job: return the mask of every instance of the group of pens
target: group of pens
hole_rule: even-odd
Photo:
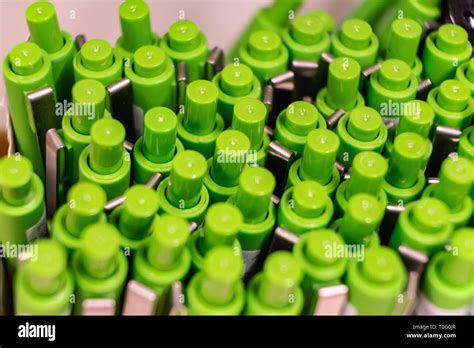
[[[128,0],[119,5],[121,35],[114,48],[102,39],[75,38],[60,29],[52,3],[36,1],[25,10],[30,39],[17,45],[6,57],[2,67],[17,152],[0,159],[0,237],[5,257],[1,305],[16,314],[45,315],[77,314],[90,315],[162,315],[177,314],[210,315],[465,314],[472,313],[474,293],[473,165],[474,155],[474,60],[467,30],[456,24],[423,25],[441,16],[437,1],[401,0],[379,38],[363,16],[366,7],[336,30],[332,17],[320,10],[294,17],[294,10],[301,1],[279,0],[259,12],[225,63],[222,49],[209,49],[205,36],[194,22],[182,19],[174,23],[162,38],[151,31],[149,6],[142,0]],[[381,0],[365,6],[380,6]]]

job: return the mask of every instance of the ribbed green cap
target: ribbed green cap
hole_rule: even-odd
[[[26,13],[26,19],[32,41],[48,53],[54,53],[60,50],[63,46],[63,40],[56,14],[55,9],[52,3],[45,1],[37,1],[28,6]]]
[[[418,48],[423,30],[420,24],[414,20],[409,18],[395,19],[391,24],[388,45],[385,56],[386,59],[391,59],[393,58],[402,60],[411,67],[414,65],[417,54]]]
[[[81,48],[80,53],[82,63],[86,69],[93,71],[102,71],[107,69],[113,65],[114,59],[113,49],[111,45],[106,41],[101,39],[93,39],[86,42]]]
[[[290,252],[284,251],[278,251],[270,254],[266,259],[263,270],[258,289],[258,296],[262,302],[272,307],[277,308],[288,306],[291,300],[291,295],[294,295],[295,292],[303,278],[303,272],[298,262]]]
[[[96,80],[88,79],[84,79],[75,83],[72,89],[73,111],[72,109],[71,120],[73,128],[79,133],[86,135],[90,135],[90,130],[94,122],[100,119],[104,116],[105,110],[106,91],[104,86]]]
[[[10,51],[9,56],[9,60],[11,68],[15,74],[22,76],[27,76],[32,75],[40,70],[43,65],[43,58],[41,49],[35,44],[30,42],[25,42],[17,45]]]
[[[170,177],[169,185],[166,191],[166,195],[170,202],[177,207],[184,208],[189,208],[195,206],[199,200],[204,178],[208,169],[206,159],[199,153],[192,150],[186,150],[177,154],[173,159]]]
[[[96,223],[89,226],[84,230],[80,249],[82,264],[86,273],[93,278],[104,279],[110,276],[115,270],[117,266],[117,260],[120,252],[119,232],[112,224],[103,222],[101,223]]]
[[[411,77],[412,75],[412,71],[409,65],[403,61],[398,59],[388,59],[382,63],[379,71],[378,72],[378,79],[381,85],[387,89],[393,91],[400,91],[405,89],[409,86]]]
[[[235,97],[241,97],[246,95],[250,93],[253,87],[253,83],[254,75],[252,71],[247,65],[239,63],[238,65],[234,64],[229,64],[222,70],[220,82],[220,87],[225,94]]]
[[[254,59],[262,61],[269,61],[273,60],[279,56],[282,45],[281,39],[279,35],[271,31],[267,31],[261,30],[262,31],[257,31],[252,34],[249,39],[248,46],[249,53]]]
[[[347,111],[352,109],[356,104],[359,91],[359,85],[361,70],[359,63],[355,59],[344,57],[340,57],[333,60],[329,65],[327,85],[327,94],[326,101],[331,108],[335,109],[342,108]]]
[[[29,285],[33,290],[41,295],[49,296],[59,291],[65,282],[67,267],[67,254],[62,245],[51,239],[41,239],[34,243],[36,255],[28,259],[22,267],[22,271],[27,275],[26,279]]]
[[[298,135],[303,136],[307,135],[311,130],[315,129],[318,122],[319,117],[319,113],[317,109],[313,104],[303,101],[297,101],[292,103],[286,108],[285,115],[285,124],[289,131],[294,134]]]
[[[151,44],[153,41],[153,35],[151,29],[150,17],[149,12],[149,8],[146,2],[142,0],[127,0],[120,5],[119,12],[120,23],[124,47],[130,52],[134,52],[142,46]]]
[[[354,244],[367,245],[374,232],[376,232],[381,222],[384,215],[384,208],[377,198],[371,195],[361,193],[353,196],[349,199],[348,205],[338,231],[344,239],[347,244]]]
[[[398,135],[405,132],[411,132],[416,133],[425,138],[428,137],[434,121],[434,112],[430,105],[426,102],[421,100],[413,100],[405,103],[403,116],[399,118],[399,122],[396,128],[396,134]]]
[[[166,68],[166,56],[162,49],[157,46],[151,45],[146,45],[137,49],[133,56],[133,67],[136,74],[142,77],[147,78],[151,78],[156,77],[163,73]]]
[[[206,301],[214,305],[224,305],[228,303],[233,299],[235,286],[240,280],[243,269],[243,261],[240,254],[235,254],[233,248],[229,247],[219,246],[209,251],[204,260],[203,272],[204,276],[202,279],[201,288],[201,294]]]
[[[99,174],[108,174],[116,172],[121,167],[125,150],[123,147],[125,139],[125,128],[119,121],[111,118],[104,118],[94,123],[91,128],[91,141],[89,159],[89,164],[93,171]]]
[[[440,50],[449,54],[454,54],[462,52],[465,48],[468,43],[468,35],[466,31],[463,27],[453,24],[443,24],[438,30],[435,40],[435,44]]]
[[[201,33],[200,30],[196,24],[190,21],[186,20],[179,20],[181,21],[174,22],[169,29],[168,34],[168,38],[170,47],[174,50],[178,52],[189,52],[198,47],[201,41],[200,38]]]
[[[291,34],[293,38],[297,43],[308,46],[316,44],[321,41],[326,30],[326,29],[322,21],[315,16],[310,14],[309,14],[296,17],[291,28]]]
[[[261,167],[252,167],[244,170],[240,176],[238,189],[235,198],[235,203],[242,213],[244,217],[244,221],[247,223],[260,222],[265,219],[274,189],[276,185],[276,181],[272,173],[268,169]]]
[[[396,187],[401,189],[413,187],[416,183],[418,179],[419,173],[423,165],[426,152],[426,147],[425,139],[416,133],[406,132],[396,136],[393,145],[393,150],[389,162],[389,168],[386,177],[387,182]]]
[[[265,124],[266,120],[267,110],[263,102],[257,99],[251,98],[245,98],[235,102],[232,123],[232,128],[245,134],[250,139],[250,150],[258,150],[261,146],[264,133]]]
[[[186,243],[189,236],[189,229],[188,222],[184,219],[166,214],[159,217],[153,227],[153,233],[148,245],[147,258],[151,265],[160,270],[170,270],[177,264],[182,254],[186,247]]]
[[[243,221],[242,215],[239,209],[229,203],[219,202],[210,206],[206,213],[204,229],[204,236],[200,245],[200,250],[204,255],[210,250],[218,246],[232,246]]]
[[[471,188],[474,171],[473,165],[471,161],[463,157],[448,157],[443,162],[439,174],[440,183],[435,186],[433,194],[434,197],[439,199],[444,202],[447,206],[454,210],[458,208],[463,204],[465,197],[467,197]]]
[[[141,240],[149,234],[158,210],[158,197],[155,191],[151,188],[145,185],[134,185],[127,190],[125,194],[125,200],[120,211],[118,226],[121,233],[128,238],[135,240]]]
[[[323,213],[327,205],[328,200],[330,199],[326,190],[322,185],[314,181],[302,181],[295,185],[292,194],[290,202],[293,206],[294,212],[299,216],[306,218],[316,218]]]
[[[171,109],[163,107],[154,107],[147,111],[144,118],[144,126],[143,155],[149,160],[155,163],[165,163],[171,160],[175,153],[175,148],[178,120],[176,114]]]
[[[466,109],[467,106],[472,97],[471,97],[469,89],[463,82],[457,80],[451,79],[453,80],[446,80],[442,82],[438,90],[438,93],[436,99],[439,105],[443,108],[449,111],[454,112],[460,112]]]
[[[205,135],[211,133],[215,127],[218,95],[218,89],[212,82],[205,80],[197,80],[192,82],[188,85],[186,90],[185,111],[183,123],[185,128],[191,133],[199,135]]]
[[[69,233],[78,237],[86,227],[98,221],[100,217],[103,213],[107,198],[105,191],[98,185],[87,182],[79,182],[71,187],[67,196],[67,202],[68,208],[65,219],[65,225]]]
[[[360,141],[366,141],[366,142],[374,140],[378,135],[383,124],[382,118],[378,111],[372,108],[365,106],[360,106],[351,111],[349,115],[347,126],[347,130],[350,135],[354,138]]]
[[[386,159],[378,153],[369,151],[364,151],[357,154],[354,159],[351,169],[350,178],[347,185],[346,192],[346,198],[348,199],[358,193],[367,193],[377,197],[380,191],[383,181],[388,169],[388,165]]]
[[[349,19],[343,22],[339,35],[341,42],[347,47],[356,50],[362,50],[366,48],[370,45],[371,39],[373,32],[371,27],[366,21],[359,19]]]
[[[0,159],[0,185],[2,197],[9,205],[16,206],[24,205],[28,201],[32,188],[32,182],[34,174],[32,164],[26,157],[17,154],[9,157],[4,157]]]
[[[246,135],[239,131],[235,130],[225,130],[217,136],[214,155],[211,168],[211,176],[215,182],[222,186],[231,187],[238,185],[240,174],[245,166],[246,166],[250,147],[250,142]]]

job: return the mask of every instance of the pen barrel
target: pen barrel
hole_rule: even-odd
[[[130,0],[132,1],[127,1],[121,4],[119,8],[119,13],[120,23],[124,47],[130,52],[134,52],[142,46],[152,44],[153,40],[153,35],[151,30],[151,26],[149,8],[146,2],[142,0]]]
[[[54,53],[60,50],[63,45],[63,38],[59,26],[54,7],[50,2],[37,1],[29,6],[26,11],[26,18],[31,38],[31,40],[48,53]]]
[[[218,91],[216,87],[211,82],[204,80],[198,80],[189,84],[186,90],[185,111],[183,122],[184,127],[191,133],[199,135],[203,135],[210,134],[214,129],[216,122]]]
[[[238,101],[234,106],[232,122],[232,129],[234,129],[241,132],[247,136],[250,142],[250,150],[256,151],[262,146],[267,110],[264,104],[260,100],[251,98],[246,98]]]
[[[155,163],[164,163],[170,161],[175,154],[175,149],[178,120],[176,114],[170,109],[163,107],[154,107],[145,114],[144,122],[143,155],[149,160]]]
[[[422,33],[422,28],[420,24],[414,20],[409,18],[395,19],[391,25],[387,48],[385,56],[386,59],[393,59],[391,58],[399,59],[407,63],[410,67],[414,66]]]
[[[331,108],[335,109],[342,108],[347,111],[352,109],[356,104],[359,91],[359,85],[361,70],[359,63],[351,58],[345,57],[341,57],[333,60],[329,65],[327,85],[327,99],[326,101]]]

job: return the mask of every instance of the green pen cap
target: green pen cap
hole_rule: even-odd
[[[347,47],[356,50],[362,50],[366,48],[370,45],[372,34],[373,34],[371,26],[365,21],[360,19],[349,19],[343,22],[341,29],[339,33],[339,37],[342,43]]]
[[[279,308],[288,306],[291,300],[291,296],[295,294],[295,292],[303,278],[303,272],[298,262],[290,252],[286,251],[276,251],[268,256],[264,265],[258,289],[258,296],[262,302],[266,303],[269,306]]]
[[[104,116],[105,110],[106,91],[103,85],[98,81],[90,79],[84,79],[75,83],[72,89],[73,110],[71,116],[71,120],[74,130],[83,135],[89,135],[92,125],[95,121],[100,119]]]
[[[99,220],[100,216],[103,212],[107,199],[105,191],[99,186],[95,184],[87,182],[81,182],[72,186],[68,192],[67,200],[68,208],[65,218],[65,225],[69,233],[79,237],[83,230],[89,225]]]
[[[9,54],[9,59],[11,67],[14,73],[21,76],[25,76],[32,75],[39,71],[43,65],[43,59],[41,50],[36,44],[29,42],[25,42],[19,44],[12,49]]]
[[[267,110],[263,102],[257,99],[251,98],[246,98],[240,100],[235,103],[232,122],[232,128],[245,134],[250,139],[250,150],[258,150],[262,143],[262,139],[264,135],[264,129],[266,120]]]
[[[215,127],[218,93],[218,89],[212,82],[205,80],[197,80],[192,82],[188,85],[186,90],[185,111],[183,123],[186,130],[194,134],[203,135],[211,133]]]
[[[335,109],[342,108],[347,111],[352,109],[356,104],[359,91],[359,85],[361,70],[359,63],[355,59],[344,57],[340,57],[334,59],[329,65],[327,85],[327,99],[326,101],[331,108]]]
[[[80,51],[80,55],[82,63],[86,69],[93,71],[101,71],[105,70],[109,68],[113,65],[114,61],[114,57],[113,50],[112,46],[106,41],[101,39],[93,39],[86,42],[82,47]]]
[[[339,137],[333,132],[327,129],[313,129],[307,136],[306,144],[304,148],[299,175],[304,180],[313,180],[325,186],[332,178],[333,169],[340,143]],[[319,170],[314,170],[315,167]]]
[[[53,294],[58,291],[61,287],[65,285],[66,280],[67,260],[67,254],[65,250],[60,244],[53,240],[49,239],[40,239],[34,244],[36,247],[36,255],[28,259],[23,266],[28,284],[32,289],[43,296],[47,296]]]
[[[411,219],[413,226],[419,231],[428,235],[430,234],[434,234],[444,228],[444,227],[448,222],[448,215],[449,213],[446,206],[440,201],[436,199],[432,198],[424,198],[414,202],[416,203],[413,208]]]
[[[418,48],[423,30],[420,24],[415,20],[408,18],[401,18],[393,21],[391,25],[390,30],[388,45],[385,56],[386,59],[391,59],[393,58],[402,60],[410,66],[408,67],[413,67],[417,54]]]
[[[387,182],[398,188],[410,188],[417,182],[420,170],[421,170],[423,165],[426,151],[425,145],[426,147],[425,139],[416,133],[406,132],[396,136],[393,145],[393,150],[389,162],[389,168],[386,177]]]
[[[153,226],[153,232],[150,241],[148,245],[147,256],[149,263],[159,270],[168,270],[173,268],[178,262],[183,251],[184,251],[189,234],[189,227],[187,221],[181,218],[169,215],[161,215]]]
[[[435,45],[442,51],[447,53],[454,54],[463,52],[468,41],[468,35],[465,29],[460,26],[453,24],[443,24],[438,30],[435,41]]]
[[[119,232],[111,223],[96,223],[87,227],[84,231],[80,250],[82,263],[85,272],[93,278],[102,279],[109,277],[116,270],[118,263],[118,257],[120,254]]]
[[[191,51],[199,46],[200,42],[200,30],[196,24],[190,21],[186,20],[181,20],[172,24],[169,29],[168,34],[169,44],[172,49],[178,52],[186,52]]]
[[[242,213],[245,223],[259,222],[263,221],[267,215],[268,211],[268,207],[274,190],[276,185],[276,181],[272,173],[268,169],[261,167],[252,167],[244,170],[240,176],[238,189],[235,198],[235,203]]]
[[[465,197],[468,196],[472,184],[474,169],[471,161],[463,157],[448,157],[443,162],[439,174],[439,184],[435,185],[433,195],[434,197],[439,199],[445,203],[450,209],[456,209],[463,204]]]
[[[128,238],[136,240],[140,240],[148,235],[157,213],[158,209],[158,197],[155,191],[151,188],[144,185],[134,185],[127,190],[125,194],[125,199],[121,209],[118,225],[120,232]]]
[[[471,58],[468,64],[467,65],[466,69],[466,73],[465,73],[468,80],[474,82],[474,58]]]
[[[89,159],[89,163],[92,170],[100,174],[110,174],[116,172],[121,167],[124,153],[125,129],[123,125],[117,120],[110,118],[104,118],[94,123],[91,128],[91,141]]]
[[[439,270],[443,278],[447,281],[453,284],[458,285],[466,284],[472,281],[474,274],[474,228],[462,228],[454,233],[450,243],[450,250],[449,255],[444,258]]]
[[[227,94],[234,97],[241,97],[246,95],[250,93],[252,89],[253,85],[253,80],[254,76],[252,71],[247,65],[243,64],[228,64],[222,71],[220,82],[220,88]]]
[[[324,27],[327,32],[333,32],[335,28],[336,24],[335,25],[334,19],[328,12],[321,10],[317,9],[319,10],[314,10],[309,12],[308,15],[314,16],[324,24]]]
[[[402,60],[396,59],[388,59],[382,63],[380,69],[378,73],[378,80],[381,85],[387,89],[393,91],[400,91],[405,89],[409,86],[411,78],[412,71],[409,65]]]
[[[151,45],[146,45],[137,49],[133,56],[133,67],[136,74],[142,77],[147,78],[152,78],[158,76],[163,73],[166,68],[166,56],[162,49],[157,46]]]
[[[311,130],[315,129],[318,122],[319,115],[318,111],[314,105],[304,101],[297,101],[290,104],[286,109],[285,113],[286,115],[285,120],[285,124],[289,131],[294,134],[303,136],[308,134]]]
[[[305,218],[315,218],[321,215],[325,209],[329,198],[326,189],[320,184],[314,181],[302,181],[294,186],[294,188],[290,202],[293,204],[293,208],[296,214]]]
[[[344,241],[339,234],[336,234],[335,231],[327,229],[321,229],[314,231],[308,232],[302,252],[305,258],[310,263],[308,266],[314,269],[314,273],[318,268],[319,273],[314,275],[319,275],[319,281],[332,281],[338,278],[342,275],[347,263],[347,259],[343,257],[339,257],[335,251],[344,247]],[[333,250],[334,252],[329,253],[328,250]],[[312,271],[308,273],[312,276]],[[298,253],[301,251],[298,248]],[[320,279],[322,278],[329,278],[327,279]]]
[[[232,299],[234,295],[234,290],[236,285],[240,280],[243,269],[243,261],[240,254],[235,254],[233,249],[230,247],[219,246],[209,251],[205,258],[203,269],[204,277],[202,278],[201,289],[201,294],[205,300],[214,305],[223,305],[229,303]]]
[[[63,46],[63,38],[57,18],[54,6],[50,2],[44,1],[37,1],[28,6],[26,13],[26,19],[32,41],[48,53],[54,53],[60,50]]]
[[[3,198],[9,205],[18,206],[25,204],[28,200],[32,190],[33,172],[33,168],[31,162],[25,157],[18,154],[11,156],[2,158],[0,161],[0,182],[1,194]]]
[[[216,145],[211,168],[211,176],[215,182],[223,186],[231,187],[238,185],[240,175],[244,167],[247,163],[247,158],[249,154],[250,143],[246,135],[239,131],[235,130],[226,130],[219,134],[216,141]]]
[[[263,61],[270,61],[277,58],[280,53],[280,49],[282,45],[282,42],[278,34],[271,31],[266,31],[262,30],[254,33],[250,36],[248,44],[248,50],[250,55],[255,59]]]
[[[406,102],[404,116],[399,118],[399,122],[396,128],[396,134],[398,135],[405,132],[409,132],[416,133],[425,138],[428,138],[431,129],[434,121],[434,111],[427,102],[420,100],[414,100]]]
[[[166,190],[166,196],[174,206],[179,207],[183,206],[188,207],[192,207],[196,205],[199,200],[204,178],[207,171],[207,163],[204,157],[198,152],[191,150],[185,150],[175,156],[172,163],[169,185]]]
[[[454,112],[460,112],[466,109],[471,98],[470,92],[467,86],[463,83],[457,80],[446,80],[441,83],[439,88],[436,100],[441,107],[449,111]]]
[[[316,44],[321,41],[323,37],[326,30],[324,23],[315,16],[310,14],[306,14],[308,15],[297,16],[293,22],[291,29],[291,34],[294,40],[298,43],[304,45],[312,45]]]
[[[362,193],[354,195],[350,198],[340,225],[338,231],[344,239],[347,244],[358,244],[367,245],[372,235],[378,228],[384,215],[384,208],[377,198],[371,195]]]
[[[175,154],[175,147],[177,131],[178,119],[175,113],[171,109],[163,107],[154,107],[146,112],[144,119],[144,130],[143,153],[147,159],[155,163],[164,163],[170,161]]]
[[[358,193],[367,193],[377,197],[381,188],[383,181],[388,169],[388,165],[387,162],[383,156],[375,152],[369,151],[363,151],[356,155],[352,164],[350,178],[347,183],[346,194],[347,199]]]
[[[347,126],[347,130],[350,135],[354,138],[360,141],[368,142],[373,140],[379,135],[380,129],[383,125],[382,119],[379,113],[375,109],[365,106],[354,108],[349,115]]]
[[[204,256],[210,250],[218,246],[232,246],[237,236],[240,227],[243,221],[242,215],[239,209],[229,203],[218,202],[210,206],[206,213],[203,238],[199,246],[201,252]]]
[[[120,5],[119,12],[120,23],[124,47],[130,52],[134,52],[142,46],[151,44],[153,41],[153,37],[150,20],[149,8],[146,2],[142,0],[127,0]]]

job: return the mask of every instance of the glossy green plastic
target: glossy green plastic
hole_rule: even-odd
[[[91,129],[91,145],[87,146],[82,152],[79,159],[79,181],[85,181],[94,183],[102,187],[105,191],[109,200],[123,194],[128,187],[130,182],[131,163],[130,156],[123,146],[125,138],[125,130],[123,126],[119,121],[109,118],[104,118],[94,123]]]
[[[346,209],[350,198],[356,194],[361,193],[366,193],[378,198],[379,202],[385,207],[387,203],[387,197],[382,188],[385,176],[388,170],[388,165],[386,159],[381,155],[375,152],[367,151],[363,151],[356,155],[352,164],[350,175],[350,178],[340,184],[337,190],[334,202],[335,204],[335,216],[341,216]]]
[[[226,127],[229,127],[233,121],[234,107],[238,101],[248,98],[259,100],[262,94],[262,88],[260,83],[250,68],[246,65],[233,63],[226,66],[222,71],[215,75],[212,81],[218,87],[219,91],[217,111],[223,117]]]
[[[209,166],[209,170],[204,179],[204,184],[209,191],[210,203],[227,201],[230,196],[236,193],[239,181],[240,172],[250,163],[255,163],[255,159],[251,157],[251,152],[249,154],[250,142],[246,135],[239,131],[230,129],[222,132],[217,138],[214,156],[208,160]]]
[[[351,166],[356,155],[363,151],[371,151],[381,153],[383,149],[388,136],[387,130],[378,111],[369,107],[364,106],[355,108],[350,114],[342,117],[337,124],[336,132],[340,139],[340,144],[337,159],[340,163],[347,167]]]
[[[435,32],[429,34],[426,40],[422,58],[424,70],[423,73],[435,86],[439,86],[443,81],[454,78],[457,67],[470,59],[472,52],[472,47],[468,39],[468,35],[465,29],[460,26],[453,24],[444,24]]]
[[[208,169],[207,163],[204,157],[199,153],[192,150],[185,150],[175,156],[172,162],[170,176],[160,183],[157,190],[159,201],[159,213],[165,213],[186,219],[190,221],[194,221],[199,224],[203,221],[205,212],[209,204],[209,194],[203,182]]]
[[[66,100],[71,100],[71,89],[74,83],[73,60],[77,51],[75,43],[72,37],[69,33],[60,30],[59,25],[54,7],[51,3],[44,1],[37,1],[30,5],[26,11],[26,20],[28,25],[30,36],[30,40],[36,44],[47,53],[51,61],[57,99],[60,103]],[[59,127],[60,123],[58,118],[57,127]]]
[[[84,79],[93,79],[99,81],[106,87],[122,78],[123,70],[123,63],[121,58],[107,41],[100,39],[93,39],[86,42],[75,56],[73,63],[75,80],[78,81]]]
[[[262,86],[266,85],[271,78],[286,71],[288,66],[289,56],[288,50],[283,44],[279,35],[274,32],[262,30],[254,32],[249,38],[248,42],[240,48],[239,55],[242,62],[251,68],[255,75],[259,80]]]
[[[370,80],[368,88],[367,97],[366,101],[368,106],[373,108],[379,112],[382,117],[398,118],[404,116],[399,112],[400,107],[397,105],[403,105],[402,103],[411,101],[416,98],[418,82],[416,77],[409,65],[402,60],[396,59],[388,59],[382,63],[380,69],[374,73],[370,75]]]
[[[383,184],[383,189],[387,196],[389,203],[402,205],[418,199],[426,184],[426,179],[424,173],[424,169],[426,154],[426,141],[419,134],[408,132],[404,132],[397,136],[394,141],[393,148],[389,161],[389,168]]]
[[[238,209],[229,203],[218,202],[210,206],[206,213],[204,227],[199,229],[190,236],[188,243],[188,247],[191,253],[193,266],[194,271],[200,271],[203,269],[206,255],[215,248],[221,246],[231,247],[236,255],[241,255],[242,253],[240,244],[237,239],[237,235],[240,227],[243,221],[242,215]]]
[[[5,58],[3,65],[3,76],[10,115],[10,119],[14,130],[17,150],[24,155],[31,161],[35,173],[44,181],[44,167],[38,137],[32,116],[30,113],[28,103],[25,95],[28,93],[44,87],[49,86],[53,88],[53,92],[56,93],[54,83],[51,61],[47,54],[35,44],[30,42],[26,42],[16,45]]]
[[[474,161],[474,126],[472,126],[465,129],[464,130],[461,136],[459,141],[457,150],[459,155],[467,158],[471,160],[472,161]]]
[[[340,251],[344,249],[344,242],[340,235],[332,230],[324,229],[310,231],[301,236],[298,242],[293,249],[293,255],[300,264],[304,273],[304,277],[301,285],[304,292],[305,298],[304,314],[311,315],[314,311],[317,299],[317,289],[327,286],[335,285],[340,283],[347,267],[347,257]]]
[[[297,259],[293,255],[287,251],[276,251],[268,256],[263,267],[263,271],[252,278],[248,286],[247,295],[247,303],[245,311],[245,315],[299,315],[303,309],[304,303],[304,296],[300,284],[303,278],[303,270]]]
[[[395,307],[398,298],[404,290],[407,279],[406,270],[399,255],[393,250],[387,247],[382,246],[377,248],[366,249],[365,258],[360,262],[353,260],[349,265],[346,282],[349,288],[349,303],[355,307],[358,315],[391,315]]]
[[[152,231],[153,224],[157,215],[158,209],[158,197],[153,189],[144,185],[133,185],[124,193],[124,200],[123,204],[115,209],[110,216],[109,220],[116,226],[120,233],[120,245],[130,256],[130,251],[134,252],[145,245],[148,241]]]
[[[336,158],[340,143],[338,136],[333,132],[327,129],[314,129],[307,136],[301,160],[300,158],[292,164],[288,175],[287,188],[297,184],[305,180],[313,180],[324,186],[324,187],[331,198],[340,182],[340,174],[335,165]]]
[[[72,186],[68,192],[67,202],[59,208],[53,217],[51,225],[51,237],[64,246],[68,253],[72,253],[80,248],[82,235],[85,228],[90,225],[98,222],[105,223],[107,220],[104,210],[107,198],[104,190],[99,186],[95,184],[87,182],[81,182]]]
[[[359,106],[364,106],[365,102],[363,96],[359,93],[359,88],[361,69],[359,64],[356,60],[346,57],[341,57],[333,60],[329,65],[327,83],[326,87],[322,88],[317,94],[315,104],[322,115],[326,119],[339,108],[343,108],[346,113]]]
[[[428,266],[425,275],[423,287],[423,293],[433,304],[440,308],[447,310],[452,310],[467,307],[472,299],[472,280],[474,276],[474,230],[471,228],[462,228],[454,233],[450,243],[450,251],[442,251],[432,257]]]
[[[390,27],[390,31],[385,55],[385,59],[396,59],[404,61],[412,70],[418,80],[420,79],[423,67],[420,58],[418,58],[417,53],[423,30],[421,25],[415,20],[408,18],[401,18],[393,21]]]
[[[108,223],[95,223],[87,227],[83,233],[80,249],[73,255],[72,266],[76,283],[76,300],[74,310],[75,314],[81,313],[83,301],[89,299],[105,298],[115,300],[116,306],[116,313],[120,312],[120,303],[128,272],[128,263],[127,259],[120,249],[119,231],[112,225]]]
[[[452,233],[453,227],[449,220],[449,211],[447,206],[441,201],[435,198],[424,198],[406,205],[404,210],[399,216],[390,241],[390,246],[395,250],[401,245],[403,245],[424,253],[430,255],[441,250]]]
[[[160,46],[167,56],[171,58],[175,64],[181,63],[185,63],[187,68],[187,75],[188,83],[205,78],[204,77],[204,66],[210,51],[208,47],[206,36],[202,33],[196,24],[187,20],[180,20],[171,25],[168,32],[160,42]]]
[[[284,193],[279,203],[277,221],[278,225],[298,235],[302,235],[314,229],[320,229],[328,226],[332,218],[334,211],[334,206],[325,188],[320,184],[314,181],[302,181],[297,184],[287,189]]]
[[[72,89],[72,98],[73,104],[66,112],[62,120],[62,136],[68,151],[66,187],[70,187],[78,181],[79,171],[78,167],[80,154],[85,147],[90,144],[90,130],[93,123],[102,118],[111,118],[110,112],[105,109],[106,101],[106,91],[104,86],[98,81],[89,79],[84,79],[75,83]]]
[[[48,239],[42,239],[32,245],[35,254],[22,264],[15,276],[14,281],[14,301],[15,315],[70,315],[72,307],[71,299],[74,295],[74,281],[71,270],[67,268],[67,254],[63,247],[55,241]]]
[[[197,80],[187,85],[184,113],[179,115],[177,134],[186,149],[194,150],[200,153],[206,158],[210,158],[214,153],[215,145],[217,137],[224,129],[224,122],[221,116],[217,111],[218,97],[218,89],[212,82],[205,80]]]
[[[442,201],[449,209],[449,215],[448,220],[453,224],[454,228],[459,228],[467,224],[472,214],[472,201],[469,195],[474,177],[474,170],[472,161],[462,157],[449,157],[442,162],[440,171],[438,175],[439,179],[439,184],[434,184],[427,187],[422,195],[429,197],[433,197]]]
[[[357,61],[360,65],[362,69],[364,69],[374,64],[376,60],[379,47],[379,42],[377,37],[373,32],[371,26],[366,21],[359,19],[349,19],[344,21],[340,30],[333,35],[331,42],[331,53],[337,57],[348,57]]]
[[[462,130],[470,125],[474,112],[474,100],[470,94],[469,88],[463,83],[457,80],[446,80],[441,83],[439,87],[432,89],[428,95],[427,102],[431,106],[435,113],[435,123],[439,125],[460,129]]]
[[[297,101],[290,104],[286,109],[281,112],[276,121],[276,124],[274,138],[279,143],[294,152],[297,157],[301,156],[307,139],[307,135],[315,128],[323,129],[326,128],[326,124],[325,120],[314,105],[308,102],[302,101]]]
[[[464,83],[467,87],[468,86],[471,92],[471,97],[474,97],[474,58],[471,58],[469,61],[459,66],[456,71],[455,78],[460,81]]]
[[[8,157],[4,157],[0,159],[0,225],[2,226],[0,230],[0,241],[2,244],[25,245],[32,240],[45,235],[47,231],[44,198],[44,186],[40,179],[33,171],[31,162],[25,157],[18,154]]]
[[[134,54],[140,47],[148,45],[157,45],[159,41],[159,37],[154,33],[153,33],[151,28],[150,11],[146,2],[142,0],[127,0],[120,5],[119,10],[119,15],[121,31],[121,35],[116,42],[116,50],[121,57],[131,60]]]
[[[194,276],[191,280],[187,289],[187,303],[190,315],[239,315],[242,311],[245,304],[244,285],[240,279],[243,268],[243,263],[241,254],[236,254],[232,248],[227,246],[219,246],[209,251],[205,258],[202,271]]]
[[[183,281],[188,273],[191,265],[191,255],[186,245],[189,235],[189,226],[186,220],[175,216],[164,214],[157,218],[156,222],[153,226],[153,232],[149,241],[145,247],[138,250],[133,260],[132,278],[153,289],[159,295],[163,294],[167,287],[176,281]]]
[[[164,177],[168,176],[171,170],[173,157],[185,150],[181,142],[177,137],[177,131],[178,119],[175,113],[170,109],[163,107],[154,107],[145,114],[144,121],[144,134],[136,142],[133,149],[132,168],[134,182],[144,184],[157,172],[161,173]]]
[[[130,79],[133,91],[133,97],[134,105],[140,108],[144,114],[154,107],[165,107],[175,111],[177,107],[177,93],[175,68],[171,59],[167,57],[162,49],[156,46],[146,45],[136,50],[133,56],[133,60],[125,65],[124,74]]]
[[[289,27],[285,29],[282,34],[282,39],[287,48],[288,48],[290,61],[296,60],[300,60],[318,62],[320,59],[322,53],[330,51],[330,37],[322,20],[312,14],[308,14],[297,16]]]
[[[267,113],[266,105],[260,100],[252,98],[245,98],[236,102],[233,109],[233,115],[231,128],[239,131],[245,134],[248,138],[250,142],[250,146],[249,150],[250,156],[259,166],[264,166],[268,147],[270,143],[270,136],[265,132],[265,128]]]

